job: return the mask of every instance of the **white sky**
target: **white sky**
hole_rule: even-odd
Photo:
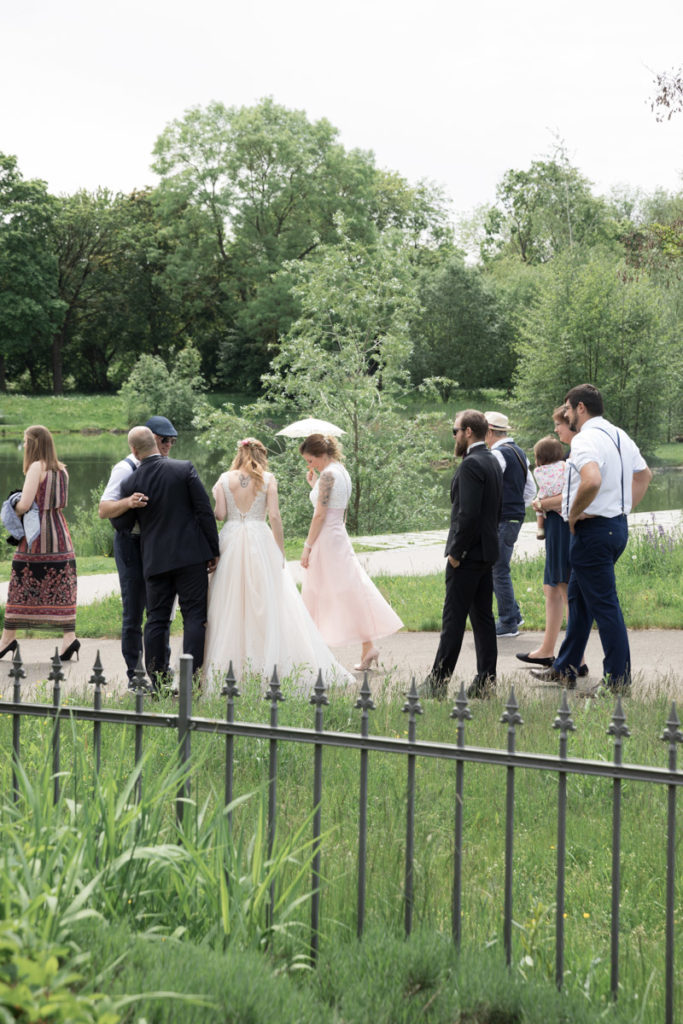
[[[655,74],[683,64],[683,4],[678,0],[574,0],[560,3],[549,0],[412,0],[238,0],[98,0],[0,0],[0,150],[17,156],[23,176],[43,178],[55,194],[104,186],[123,192],[158,181],[149,168],[154,141],[165,125],[190,107],[218,100],[229,106],[252,105],[267,94],[287,107],[305,110],[310,119],[325,117],[340,130],[343,145],[373,150],[379,166],[397,171],[413,182],[423,177],[442,184],[458,213],[494,200],[495,186],[508,167],[523,168],[551,151],[554,133],[564,140],[571,161],[605,194],[612,186],[683,189],[683,115],[658,125],[649,108]]]

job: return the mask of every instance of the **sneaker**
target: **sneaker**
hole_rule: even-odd
[[[502,626],[498,626],[496,629],[496,636],[499,638],[511,638],[519,636],[519,630],[517,626],[510,628]]]

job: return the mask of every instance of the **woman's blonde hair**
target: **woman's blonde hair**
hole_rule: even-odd
[[[49,430],[41,425],[33,425],[26,429],[23,465],[23,472],[26,473],[31,464],[38,461],[44,464],[47,470],[60,470],[65,468],[63,463],[58,460],[54,440]]]
[[[299,450],[302,455],[309,454],[315,457],[327,456],[332,459],[338,461],[342,461],[342,446],[335,437],[316,433],[307,437],[300,445]]]
[[[255,482],[256,490],[260,490],[264,483],[264,474],[268,468],[268,457],[266,447],[256,438],[246,438],[239,441],[237,447],[237,453],[231,465],[231,470],[240,470],[247,473]]]

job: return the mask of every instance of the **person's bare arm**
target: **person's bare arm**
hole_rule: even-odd
[[[282,521],[280,512],[277,485],[275,477],[270,478],[266,495],[266,505],[270,524],[273,535],[277,545],[281,551],[284,559],[284,538]]]
[[[632,487],[632,509],[635,509],[644,496],[648,488],[652,478],[652,472],[647,466],[645,469],[638,471],[633,474]]]
[[[142,492],[135,492],[129,496],[116,500],[109,499],[100,501],[98,508],[98,514],[101,519],[112,519],[122,515],[130,509],[138,509],[146,506],[149,498]]]
[[[598,464],[594,462],[588,462],[580,469],[580,483],[569,511],[569,524],[571,532],[574,532],[574,528],[577,521],[582,518],[586,508],[590,505],[597,495],[601,486],[602,478]]]
[[[541,498],[537,498],[531,503],[534,510],[539,512],[544,511],[544,512],[553,511],[558,512],[561,510],[562,500],[562,495],[560,491],[558,494]]]
[[[38,490],[42,469],[42,464],[38,461],[31,464],[27,470],[22,491],[21,497],[15,506],[15,510],[18,515],[22,515],[30,509]]]
[[[304,568],[308,568],[310,551],[318,538],[326,517],[334,483],[334,473],[325,470],[320,477],[318,498],[302,553],[300,563]]]
[[[217,520],[224,521],[227,517],[227,504],[223,487],[219,481],[217,481],[212,490],[215,501],[214,515]]]

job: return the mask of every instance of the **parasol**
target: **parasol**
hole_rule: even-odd
[[[330,422],[311,417],[296,421],[287,425],[277,432],[278,435],[293,438],[307,437],[312,434],[318,433],[329,436],[339,436],[345,433],[343,429]]]

